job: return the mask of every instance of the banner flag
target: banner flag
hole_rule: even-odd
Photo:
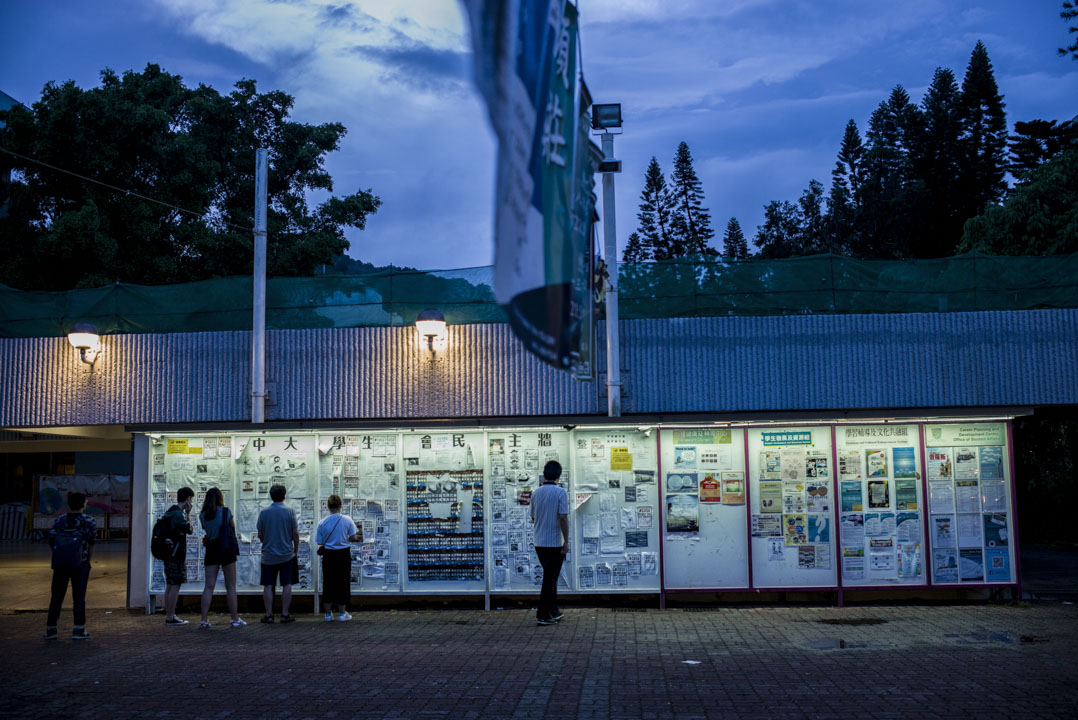
[[[592,371],[592,219],[594,212],[592,178],[602,154],[587,137],[587,94],[578,73],[577,8],[563,0],[465,0],[471,26],[477,85],[485,100],[498,143],[495,213],[495,297],[505,308],[512,329],[530,351],[549,364],[590,379]]]

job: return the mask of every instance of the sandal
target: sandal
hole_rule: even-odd
[[[211,623],[207,620],[202,620],[199,625],[200,629],[206,629],[211,628]]]
[[[295,622],[295,618],[289,615],[282,615],[280,621],[282,624]]]
[[[268,615],[261,618],[261,622],[265,624],[274,624],[274,615]],[[283,623],[283,617],[282,620]]]

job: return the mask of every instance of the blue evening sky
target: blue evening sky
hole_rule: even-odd
[[[1069,119],[1078,114],[1078,62],[1057,56],[1055,49],[1070,41],[1056,0],[580,0],[584,76],[597,102],[622,102],[626,126],[614,145],[625,171],[617,179],[617,228],[620,248],[632,231],[645,167],[654,154],[668,176],[676,145],[684,139],[692,150],[718,237],[733,215],[751,239],[769,199],[794,200],[813,177],[827,185],[846,121],[852,117],[864,132],[871,111],[900,83],[919,101],[937,66],[952,68],[960,82],[976,40],[986,43],[1010,120]],[[150,61],[184,77],[188,84],[207,83],[226,93],[240,77],[256,78],[262,90],[281,89],[297,98],[293,118],[307,123],[342,121],[350,131],[327,163],[340,194],[370,187],[385,203],[363,232],[350,233],[351,256],[371,262],[437,269],[491,264],[494,143],[485,112],[471,83],[468,35],[458,0],[0,0],[0,90],[29,105],[47,82],[71,79],[84,88],[96,85],[101,68],[140,70]]]

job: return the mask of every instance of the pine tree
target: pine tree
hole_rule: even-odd
[[[864,171],[861,185],[857,243],[851,250],[853,255],[863,257],[906,257],[910,250],[910,219],[916,216],[918,189],[914,182],[911,152],[921,132],[921,113],[911,102],[908,93],[900,86],[896,86],[887,100],[880,104],[870,118],[867,136],[869,145],[864,157]]]
[[[709,242],[714,235],[708,210],[702,206],[704,196],[702,185],[695,172],[692,157],[687,143],[682,140],[677,149],[674,161],[674,169],[671,175],[671,193],[676,203],[672,221],[674,232],[674,256],[716,254]]]
[[[669,259],[677,256],[672,224],[676,200],[669,191],[663,174],[656,158],[652,157],[645,174],[645,183],[640,197],[641,201],[637,215],[639,223],[638,231],[643,252],[652,259],[657,260]]]
[[[914,230],[911,239],[911,254],[915,257],[938,257],[951,255],[961,238],[964,217],[956,200],[958,196],[957,180],[960,170],[959,140],[962,128],[960,94],[953,72],[944,68],[937,68],[920,107],[923,125],[912,152],[913,175],[925,188],[924,210],[913,223]]]
[[[633,232],[629,237],[623,255],[623,263],[640,263],[648,261],[650,259],[648,250],[641,240],[639,233]]]
[[[1009,170],[1011,174],[1020,180],[1030,172],[1070,148],[1078,146],[1078,123],[1074,120],[1061,123],[1037,119],[1026,122],[1020,121],[1015,123],[1015,134],[1010,137],[1010,159]]]
[[[728,222],[723,239],[723,244],[724,248],[723,255],[729,258],[736,259],[743,259],[749,257],[749,251],[747,240],[739,223],[736,218],[731,218]]]
[[[960,145],[962,165],[960,171],[962,210],[965,218],[982,213],[988,206],[1001,200],[1006,190],[1005,182],[1007,126],[1003,100],[999,92],[987,51],[983,43],[978,41],[971,56],[961,88],[961,110],[962,130]]]
[[[827,210],[825,221],[826,249],[833,253],[844,254],[857,243],[856,236],[857,211],[860,204],[862,165],[864,150],[858,128],[854,120],[850,118],[845,129],[835,167],[832,172],[832,184],[827,200]]]
[[[1078,18],[1078,3],[1073,0],[1064,0],[1063,5],[1063,11],[1061,11],[1060,16],[1063,20],[1073,20]],[[1078,38],[1071,45],[1058,49],[1059,55],[1064,56],[1070,55],[1072,59],[1078,60]],[[1078,33],[1078,24],[1068,26],[1068,33]]]

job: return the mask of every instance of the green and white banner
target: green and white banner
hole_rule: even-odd
[[[590,101],[578,72],[577,9],[564,0],[465,0],[471,22],[477,85],[483,95],[499,142],[495,214],[495,298],[504,306],[514,332],[530,350],[548,364],[591,377],[592,257],[593,177],[602,153],[587,137],[586,111]]]

